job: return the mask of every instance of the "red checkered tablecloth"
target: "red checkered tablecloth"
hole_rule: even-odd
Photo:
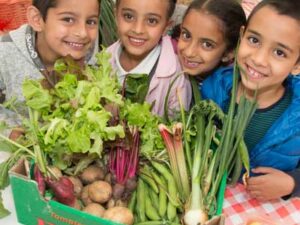
[[[239,184],[234,187],[227,187],[225,193],[225,197],[223,207],[223,214],[226,216],[225,225],[246,225],[251,217],[256,216],[266,217],[276,224],[281,225],[300,225],[300,198],[293,198],[287,201],[283,200],[279,200],[268,202],[263,203],[256,200],[250,197],[242,184]]]

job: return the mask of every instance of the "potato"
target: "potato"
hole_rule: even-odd
[[[95,182],[89,185],[89,187],[88,191],[90,199],[95,202],[101,203],[105,203],[111,198],[112,194],[112,188],[110,184],[104,181],[95,181]]]
[[[92,165],[83,170],[83,171],[80,176],[80,178],[84,185],[85,184],[90,184],[97,180],[103,180],[105,176],[103,169],[95,165]]]
[[[90,204],[91,203],[92,203],[94,202],[90,199],[88,189],[89,189],[89,185],[87,185],[83,187],[81,194],[81,199],[84,205],[86,206]]]
[[[82,192],[83,187],[82,183],[80,179],[76,177],[70,176],[69,178],[72,183],[73,183],[74,187],[74,193],[76,197],[79,197],[81,194],[81,190]]]
[[[132,225],[134,221],[134,218],[132,213],[129,209],[124,207],[118,207],[120,206],[116,207],[115,207],[107,209],[103,215],[103,218],[111,220],[115,222],[116,222],[128,225]]]
[[[83,210],[83,211],[96,216],[101,217],[102,217],[105,211],[104,207],[99,204],[95,203],[90,203],[90,204],[86,206]]]

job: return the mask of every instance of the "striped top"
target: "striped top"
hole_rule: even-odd
[[[249,123],[245,131],[244,138],[247,147],[250,152],[263,138],[267,132],[278,118],[283,114],[290,104],[292,100],[292,94],[291,90],[286,90],[284,94],[281,99],[272,105],[266,108],[262,109],[257,109],[254,114]],[[229,108],[229,100],[228,100],[224,111],[227,113]]]

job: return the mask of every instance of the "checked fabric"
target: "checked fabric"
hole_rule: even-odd
[[[225,225],[247,225],[252,218],[257,217],[267,219],[268,223],[262,223],[265,225],[300,225],[300,198],[294,198],[287,200],[279,200],[267,202],[262,203],[257,200],[250,197],[242,184],[239,184],[234,187],[227,187],[225,192],[225,196],[223,206],[223,213],[226,217],[225,221]]]

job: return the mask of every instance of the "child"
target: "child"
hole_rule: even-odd
[[[237,103],[242,93],[249,99],[257,98],[258,107],[245,132],[245,140],[249,151],[252,174],[248,181],[247,189],[251,196],[263,201],[270,200],[286,196],[300,196],[300,171],[296,169],[300,164],[300,78],[294,75],[300,74],[300,0],[264,0],[253,9],[246,26],[241,31],[241,41],[237,56],[237,60],[240,70],[241,80],[238,87]],[[228,108],[230,97],[230,91],[232,87],[232,68],[223,68],[205,80],[202,89],[203,97],[212,99],[224,109]]]
[[[34,0],[33,5],[29,7],[27,12],[28,24],[17,29],[0,38],[0,86],[3,96],[2,100],[8,100],[14,97],[21,101],[25,100],[23,99],[21,87],[25,77],[36,79],[42,78],[46,71],[52,70],[56,60],[62,56],[71,55],[75,60],[80,61],[92,62],[92,53],[97,51],[97,46],[95,42],[98,35],[99,0],[88,0],[84,1],[76,0]]]
[[[178,43],[178,56],[184,71],[191,76],[197,76],[197,78],[200,82],[210,74],[218,67],[225,64],[231,63],[234,56],[234,52],[239,38],[240,27],[246,24],[246,18],[242,8],[236,0],[194,0],[187,10],[181,26],[181,32]]]
[[[127,74],[149,74],[150,83],[146,99],[147,102],[153,105],[152,112],[161,116],[164,114],[164,102],[170,84],[177,74],[181,72],[181,67],[169,36],[164,36],[164,34],[170,24],[170,18],[175,8],[176,0],[116,0],[116,18],[119,36],[119,40],[107,49],[112,54],[112,58],[111,62],[118,75],[120,82],[123,83],[124,79]],[[191,90],[189,80],[182,74],[176,81],[171,91],[168,102],[169,110],[169,114],[174,109],[178,109],[179,105],[176,90],[179,90],[185,109],[188,109],[191,97]]]
[[[44,75],[47,79],[51,80],[47,72],[53,69],[54,64],[57,59],[63,56],[70,55],[76,60],[80,62],[86,61],[88,63],[93,63],[93,56],[98,50],[96,42],[98,31],[99,4],[98,0],[87,0],[83,1],[79,0],[34,0],[33,5],[28,8],[27,12],[28,24],[23,26],[16,30],[12,31],[7,35],[0,37],[0,89],[1,103],[16,98],[17,102],[22,104],[24,100],[22,93],[22,83],[26,77],[33,79],[41,79]],[[17,123],[13,118],[17,118],[8,110],[1,106],[0,110],[1,118],[11,118],[10,125]]]

